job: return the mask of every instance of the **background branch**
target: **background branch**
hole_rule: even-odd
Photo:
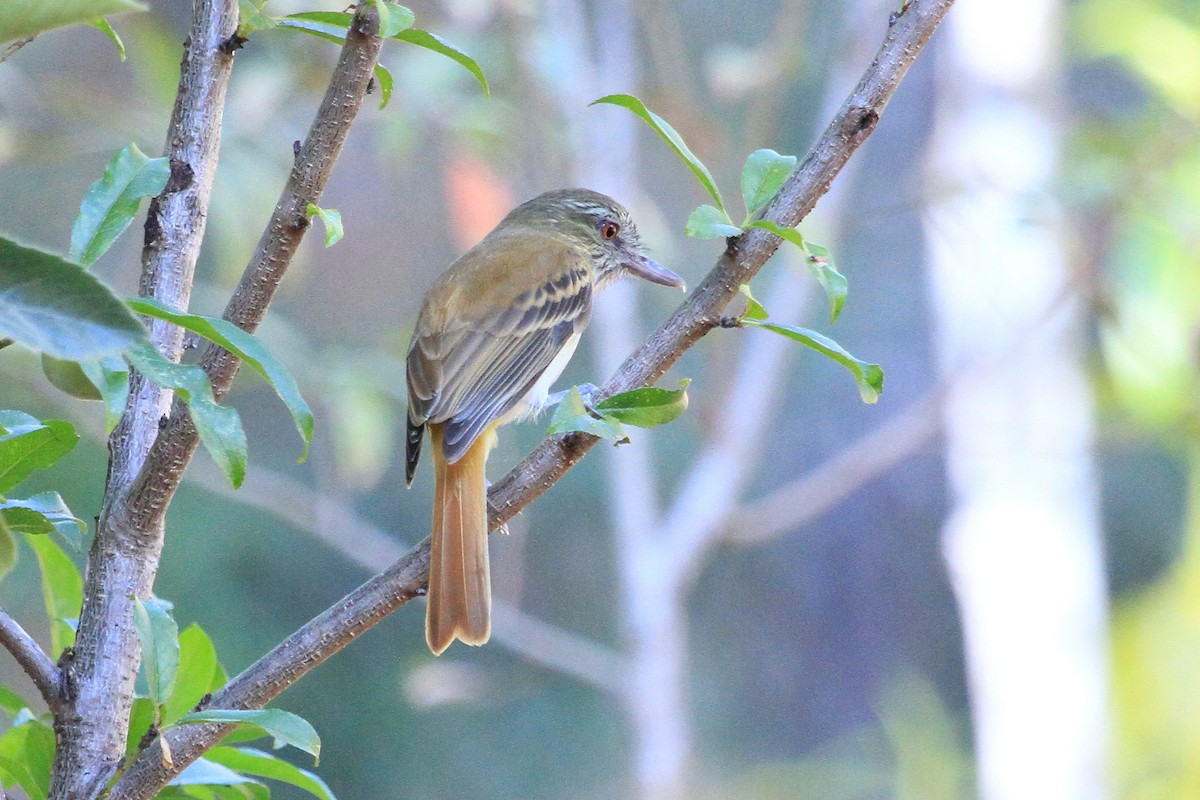
[[[26,632],[14,618],[5,611],[0,608],[0,642],[10,653],[32,680],[41,695],[53,712],[61,705],[61,680],[58,668],[36,641]]]
[[[877,55],[818,142],[763,215],[783,225],[794,226],[810,211],[852,154],[869,135],[906,72],[951,5],[953,0],[914,0],[903,14],[896,16]],[[260,707],[399,606],[423,592],[428,562],[428,540],[287,638],[212,696],[212,708]],[[731,241],[715,266],[691,297],[630,356],[603,388],[608,393],[630,389],[655,381],[693,344],[716,325],[717,317],[743,284],[753,277],[779,245],[779,238],[754,230]],[[581,433],[549,438],[489,492],[492,528],[508,520],[552,485],[597,441]],[[156,747],[147,748],[114,787],[114,794],[123,798],[149,798],[175,774],[217,742],[230,726],[196,725],[166,731],[176,766],[164,769]]]

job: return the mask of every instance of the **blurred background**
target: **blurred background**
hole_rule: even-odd
[[[276,701],[314,722],[324,743],[319,773],[342,798],[1115,798],[1200,796],[1200,552],[1197,360],[1200,347],[1200,4],[1191,0],[1019,0],[999,6],[959,0],[868,139],[800,230],[828,248],[851,284],[847,308],[834,325],[801,260],[782,249],[753,284],[773,318],[818,329],[887,372],[883,399],[867,407],[841,367],[763,330],[714,330],[663,379],[691,378],[688,414],[617,449],[602,445],[491,543],[497,612],[492,644],[432,658],[424,645],[422,604],[403,608]],[[433,278],[515,204],[545,189],[586,184],[626,203],[658,259],[698,284],[722,246],[683,237],[683,220],[706,197],[683,165],[628,111],[587,105],[608,92],[633,92],[674,125],[713,172],[733,207],[744,157],[761,146],[803,156],[872,58],[895,5],[873,1],[450,0],[410,3],[421,26],[471,52],[491,79],[491,101],[460,65],[395,41],[382,56],[397,82],[388,108],[364,107],[321,206],[341,211],[347,237],[330,250],[310,234],[260,332],[299,378],[318,415],[312,457],[303,465],[289,418],[266,386],[245,375],[230,398],[246,420],[252,459],[245,487],[232,493],[203,453],[172,508],[157,593],[211,634],[231,675],[428,534],[430,471],[405,491],[399,441],[405,409],[403,358],[419,299]],[[44,34],[0,66],[0,227],[23,241],[65,253],[78,202],[114,152],[130,142],[160,154],[187,23],[185,4],[153,2],[151,13],[113,18],[130,56],[122,63],[102,33],[82,26]],[[288,31],[261,31],[238,53],[193,311],[218,315],[260,234],[324,88],[337,48]],[[86,439],[37,490],[55,487],[86,520],[98,511],[106,462],[101,409],[55,392],[28,351],[0,352],[0,406],[74,421]],[[564,383],[600,382],[681,299],[662,287],[627,285],[607,292]],[[4,605],[31,630],[44,632],[35,561],[27,555],[1,589]],[[134,227],[95,268],[122,293],[135,294],[141,233]],[[542,438],[545,420],[508,428],[491,462],[494,480]],[[4,681],[26,686],[11,659],[0,658]],[[335,6],[272,1],[274,13]]]

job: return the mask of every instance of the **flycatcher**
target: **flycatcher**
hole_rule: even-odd
[[[490,636],[490,589],[485,464],[499,425],[533,414],[545,405],[550,387],[566,366],[589,319],[593,294],[627,272],[661,285],[685,288],[681,277],[647,257],[628,211],[609,197],[583,188],[547,192],[515,208],[482,241],[453,263],[430,288],[421,307],[407,357],[408,413],[406,467],[409,486],[418,465],[425,427],[429,427],[435,478],[426,624],[426,640],[434,655],[443,652],[456,637],[471,646],[483,644]]]

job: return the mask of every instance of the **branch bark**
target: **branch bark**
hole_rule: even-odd
[[[49,796],[57,800],[86,800],[97,796],[114,774],[123,755],[140,648],[133,627],[132,597],[149,594],[158,566],[163,534],[162,517],[135,526],[127,514],[130,488],[157,434],[171,394],[133,375],[125,414],[109,442],[110,462],[104,500],[88,562],[84,596],[75,646],[63,658],[64,697],[54,717],[58,746],[52,770]],[[180,83],[164,149],[170,164],[170,177],[163,193],[152,201],[147,217],[142,262],[141,293],[185,309],[205,227],[206,213],[218,156],[224,99],[234,56],[230,43],[238,22],[237,0],[197,2],[181,68]],[[169,359],[178,360],[182,344],[182,330],[160,323],[150,325],[151,339]]]
[[[40,646],[20,625],[14,618],[5,611],[0,608],[0,645],[4,646],[33,681],[37,689],[53,712],[61,705],[61,694],[62,684],[59,669]]]
[[[882,111],[954,0],[915,0],[892,19],[885,39],[875,58],[814,147],[765,212],[764,217],[789,227],[798,224],[825,192],[844,164],[874,129]],[[396,608],[423,593],[428,565],[428,539],[297,631],[214,694],[210,708],[260,708],[313,668],[320,664]],[[602,390],[607,394],[643,386],[656,380],[690,347],[720,323],[720,313],[737,294],[739,285],[750,280],[780,245],[779,238],[756,229],[728,241],[728,247],[692,296],[627,359]],[[489,491],[490,523],[494,530],[547,490],[596,443],[595,437],[574,433],[548,439]],[[151,797],[172,777],[220,740],[231,725],[185,725],[165,732],[175,764],[171,769],[163,767],[156,745],[148,747],[117,782],[112,796],[134,800]]]

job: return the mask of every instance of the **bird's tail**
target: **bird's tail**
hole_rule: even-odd
[[[488,549],[485,464],[488,453],[495,441],[494,429],[487,429],[457,462],[448,465],[442,451],[442,424],[430,425],[432,452],[435,468],[435,490],[428,587],[426,638],[431,651],[438,656],[457,638],[469,645],[481,645],[490,638],[490,611],[491,603]]]

